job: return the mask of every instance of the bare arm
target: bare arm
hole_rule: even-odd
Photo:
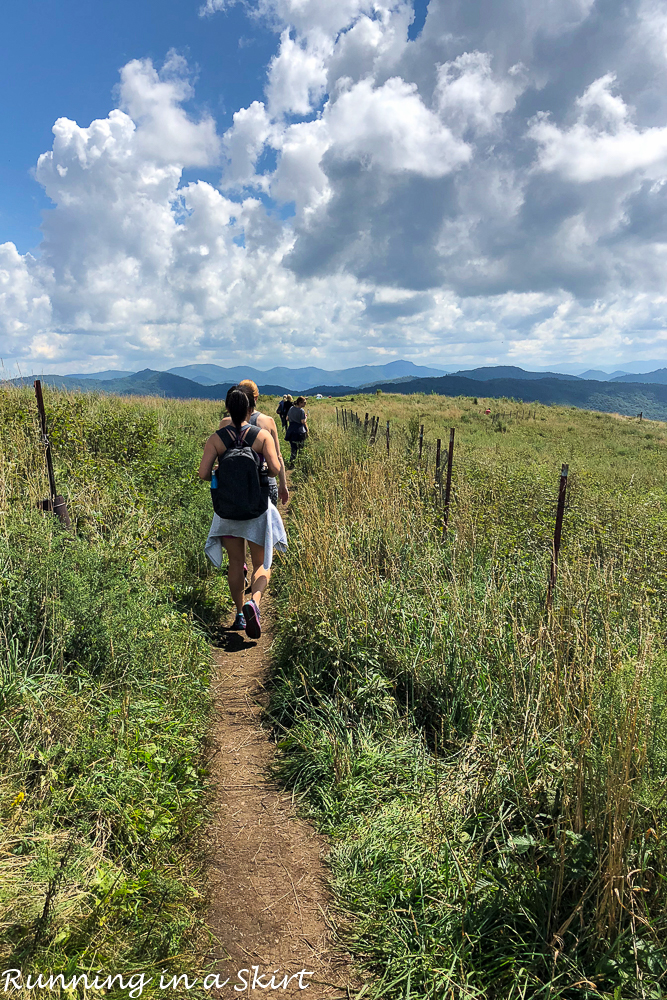
[[[221,448],[225,449],[216,433],[210,436],[205,445],[203,455],[198,472],[200,479],[207,481],[211,480],[213,466],[218,456],[221,452],[218,449],[218,441]]]
[[[278,488],[279,496],[283,503],[287,503],[289,496],[286,481],[286,475],[284,461],[281,451],[276,425],[274,419],[267,416],[265,419],[268,423],[267,429],[270,433],[274,444],[280,466],[278,474]]]
[[[275,476],[279,474],[280,470],[280,465],[274,442],[270,432],[266,430],[262,430],[252,447],[263,455],[267,465],[270,475]]]

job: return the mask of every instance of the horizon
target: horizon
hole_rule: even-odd
[[[14,375],[5,375],[5,379],[22,378],[40,378],[56,375],[63,377],[91,377],[115,371],[124,373],[116,377],[120,378],[146,371],[168,374],[176,374],[186,378],[191,377],[177,369],[212,366],[227,370],[246,367],[257,372],[268,374],[277,369],[293,372],[312,369],[329,374],[342,373],[364,367],[381,368],[396,363],[413,364],[419,367],[441,371],[443,375],[452,375],[471,370],[513,367],[529,373],[552,372],[556,374],[581,375],[589,371],[611,375],[617,372],[627,374],[648,374],[667,366],[667,361],[657,359],[637,360],[618,365],[600,364],[588,364],[567,362],[550,366],[525,366],[515,361],[465,365],[459,368],[439,362],[428,363],[411,361],[407,358],[397,358],[383,363],[354,365],[337,368],[327,368],[317,365],[301,365],[275,364],[266,369],[252,363],[239,363],[225,364],[217,361],[187,362],[167,368],[153,368],[149,366],[133,370],[127,369],[108,369],[60,372],[43,370],[39,372],[21,372]]]

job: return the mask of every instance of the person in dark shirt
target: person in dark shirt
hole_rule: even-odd
[[[304,407],[305,407],[306,400],[303,396],[299,396],[294,405],[292,405],[287,414],[288,425],[286,435],[286,440],[289,441],[291,450],[290,461],[290,465],[293,466],[299,450],[303,445],[308,434],[307,421],[307,414]]]
[[[292,397],[288,394],[286,394],[279,403],[276,412],[280,418],[284,432],[286,431],[288,422],[287,419],[287,414],[293,403]]]

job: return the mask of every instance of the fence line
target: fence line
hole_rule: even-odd
[[[435,467],[433,480],[437,498],[442,509],[442,541],[446,540],[448,531],[452,498],[452,486],[455,428],[450,428],[444,491],[443,482],[442,442],[440,438],[436,439]],[[547,606],[551,606],[556,585],[568,480],[568,466],[563,464],[560,478],[552,548],[552,554],[547,593]],[[363,422],[354,411],[336,407],[336,418],[337,426],[342,425],[344,429],[354,428],[363,435],[369,445],[375,445],[379,427],[379,417],[365,413]],[[418,445],[418,468],[428,477],[428,452],[424,456],[424,424],[419,426]],[[505,417],[519,416],[528,419],[536,419],[536,411],[528,411],[527,417],[522,411],[494,414],[492,421]],[[390,420],[386,421],[386,453],[390,456]]]

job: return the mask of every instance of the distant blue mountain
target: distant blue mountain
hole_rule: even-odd
[[[169,373],[190,379],[204,385],[211,385],[229,381],[233,383],[243,378],[252,378],[257,384],[276,383],[289,386],[296,391],[300,391],[311,385],[330,386],[344,384],[354,386],[368,384],[372,381],[387,380],[408,376],[419,377],[439,377],[445,372],[447,368],[418,366],[408,361],[397,360],[383,365],[368,365],[333,371],[329,371],[314,367],[297,368],[275,367],[264,372],[250,365],[239,365],[227,368],[212,364],[195,364],[169,369]]]
[[[644,374],[625,374],[612,379],[613,383],[624,382],[636,382],[652,384],[667,384],[667,368],[660,368],[658,370]]]
[[[460,370],[452,373],[459,377],[485,381],[495,379],[506,378],[531,380],[544,379],[579,380],[579,376],[552,372],[537,372],[527,371],[519,367],[511,366],[490,366],[467,370]]]
[[[620,370],[615,371],[610,374],[600,370],[591,369],[581,373],[579,377],[585,380],[611,381],[618,377],[628,374],[628,372]],[[641,381],[641,379],[634,379],[637,380]]]
[[[82,379],[93,379],[97,381],[106,381],[124,377],[134,374],[130,371],[116,370],[107,370],[100,372],[94,373],[74,374],[66,376],[67,377]]]

